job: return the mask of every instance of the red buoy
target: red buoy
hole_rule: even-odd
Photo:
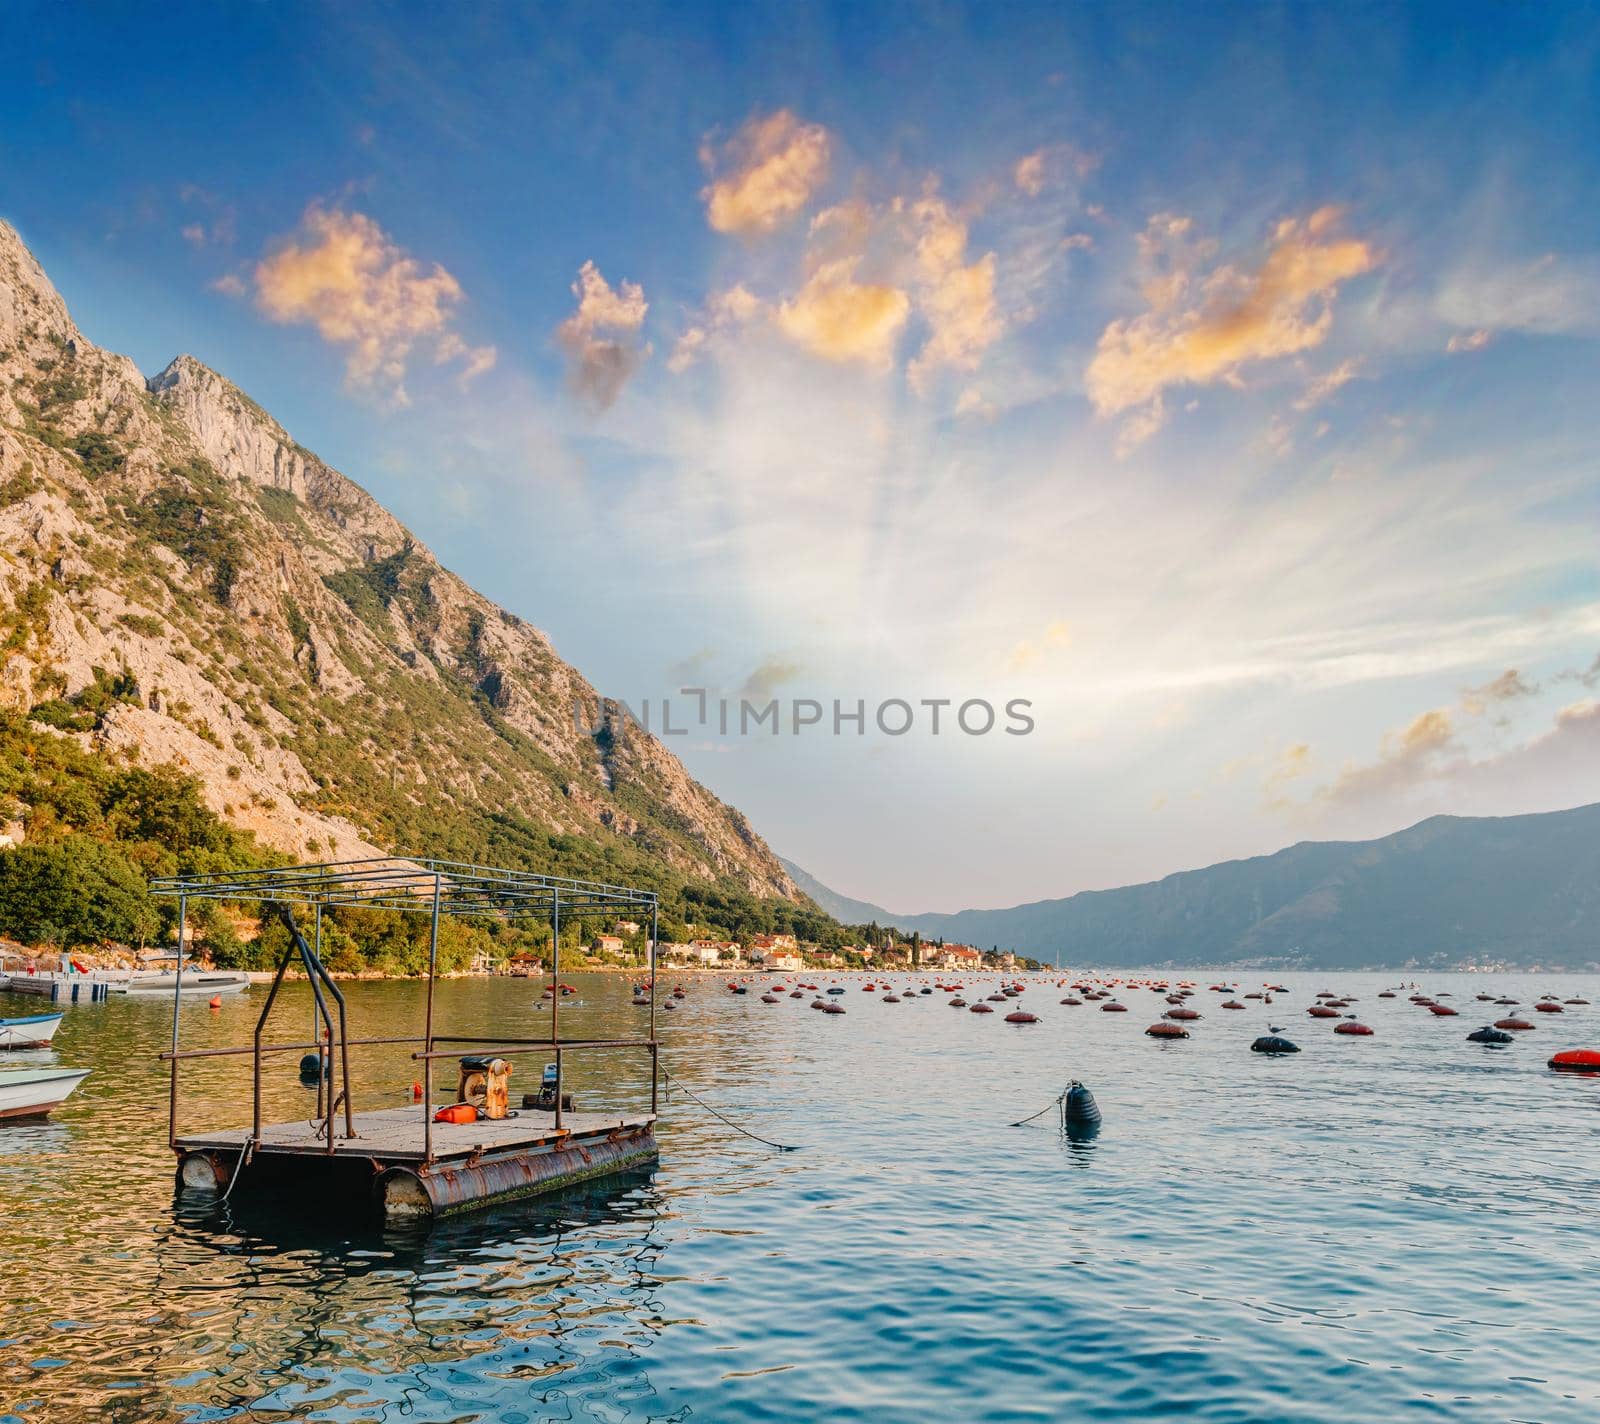
[[[1335,1018],[1340,1017],[1337,1010],[1321,1005],[1316,1005],[1307,1010],[1309,1016],[1319,1018]]]
[[[1021,1011],[1016,1011],[1005,1016],[1005,1022],[1013,1024],[1029,1024],[1038,1022],[1037,1016],[1029,1012]]]
[[[1438,1004],[1434,1004],[1429,1006],[1431,1013],[1436,1016],[1456,1016],[1457,1012],[1454,1008],[1444,1005]]]
[[[1109,1002],[1101,1005],[1102,1012],[1127,1012],[1126,1007],[1117,1002]]]
[[[970,1005],[970,1011],[974,1013],[992,1014],[994,1011],[986,1002],[981,1002]]]
[[[1590,1049],[1574,1049],[1557,1052],[1549,1061],[1548,1065],[1552,1070],[1563,1071],[1592,1072],[1600,1073],[1600,1050]]]
[[[216,995],[209,1000],[208,1007],[215,1010],[220,1010],[222,1003],[220,995]]]
[[[1355,1021],[1346,1021],[1335,1027],[1335,1033],[1352,1036],[1370,1036],[1374,1033],[1370,1027]]]
[[[1146,1034],[1151,1037],[1171,1039],[1185,1039],[1189,1037],[1188,1031],[1176,1023],[1164,1022],[1157,1022],[1146,1029]]]
[[[1563,1007],[1559,1002],[1553,1001],[1542,1001],[1534,1005],[1536,1011],[1550,1013],[1559,1013],[1564,1012]]]
[[[1166,1012],[1164,1017],[1172,1020],[1185,1021],[1196,1020],[1202,1017],[1200,1013],[1192,1009],[1182,1008],[1176,1008]]]
[[[1493,1026],[1498,1029],[1510,1031],[1524,1031],[1533,1029],[1534,1025],[1530,1022],[1513,1017],[1497,1020]]]

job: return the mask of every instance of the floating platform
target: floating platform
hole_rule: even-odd
[[[304,1201],[330,1206],[338,1201],[351,1208],[375,1208],[391,1221],[446,1216],[560,1189],[597,1178],[655,1164],[657,1156],[653,1116],[564,1112],[559,1130],[552,1112],[521,1108],[514,1117],[463,1124],[432,1123],[432,1161],[427,1160],[424,1143],[426,1120],[419,1106],[354,1113],[354,1137],[342,1136],[342,1118],[329,1152],[325,1118],[267,1125],[253,1145],[249,1130],[202,1133],[177,1138],[179,1193],[218,1194],[228,1189],[238,1171],[237,1193],[298,1194]]]
[[[0,989],[14,994],[45,998],[54,1003],[101,1002],[109,997],[110,984],[104,979],[87,975],[42,972],[35,974],[17,974],[0,977]]]

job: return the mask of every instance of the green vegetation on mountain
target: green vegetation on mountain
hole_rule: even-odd
[[[187,356],[148,381],[127,360],[90,343],[15,232],[0,221],[0,710],[4,710],[12,847],[0,852],[0,932],[51,945],[171,940],[171,907],[138,904],[138,878],[175,869],[409,853],[648,886],[662,894],[664,936],[732,938],[785,930],[828,945],[849,937],[800,892],[747,820],[693,780],[659,740],[600,718],[598,731],[576,724],[572,709],[606,704],[535,628],[474,592],[356,484],[316,458],[234,385]],[[350,967],[417,968],[415,934],[343,913],[329,924],[330,952]],[[223,961],[257,961],[272,948],[272,923],[253,942],[254,908],[245,904],[196,927]],[[123,815],[130,784],[153,776],[166,788],[174,824]],[[449,963],[485,946],[481,926],[450,931]],[[607,926],[569,922],[573,940]]]
[[[194,776],[85,751],[75,738],[60,735],[13,714],[0,713],[0,809],[27,824],[27,842],[0,850],[0,933],[29,944],[69,949],[109,942],[137,947],[174,941],[176,905],[147,895],[149,877],[256,867],[287,862],[209,810]],[[610,856],[582,837],[553,835],[510,814],[487,821],[458,815],[433,847],[443,857],[651,887],[663,895],[662,936],[746,939],[756,933],[789,932],[831,948],[852,941],[849,932],[821,912],[666,877],[644,852]],[[338,908],[325,916],[324,941],[330,966],[341,972],[420,973],[427,960],[426,918]],[[243,901],[230,914],[210,901],[190,904],[191,932],[220,965],[269,968],[285,943],[282,927],[269,916],[258,939],[240,940],[235,917],[253,922],[261,906]],[[441,939],[441,965],[448,970],[465,968],[479,951],[499,956],[547,948],[547,933],[449,921]],[[608,924],[574,918],[564,926],[563,945],[575,950]]]

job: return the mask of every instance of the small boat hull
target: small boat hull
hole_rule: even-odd
[[[227,972],[221,973],[188,971],[182,976],[181,991],[184,996],[195,995],[209,996],[241,992],[250,986],[247,974]],[[106,982],[110,993],[138,997],[171,997],[178,983],[176,974],[165,973],[138,975]]]
[[[90,1070],[66,1069],[42,1069],[38,1070],[0,1070],[0,1121],[17,1121],[43,1118],[64,1102],[88,1074]]]
[[[0,1019],[0,1050],[43,1048],[49,1045],[64,1016],[59,1012],[21,1017]]]

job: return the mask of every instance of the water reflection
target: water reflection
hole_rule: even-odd
[[[231,1348],[235,1369],[213,1373],[206,1392],[213,1408],[276,1411],[372,1409],[425,1419],[449,1401],[440,1418],[494,1380],[540,1384],[527,1401],[543,1410],[573,1388],[573,1377],[595,1378],[652,1346],[663,1327],[661,1289],[668,1211],[649,1169],[495,1209],[422,1225],[388,1226],[376,1218],[328,1223],[302,1207],[248,1200],[197,1208],[177,1206],[156,1245],[160,1258],[180,1264],[158,1276],[158,1296],[180,1298],[199,1271],[213,1294],[220,1276],[241,1299],[266,1302],[293,1296],[292,1317],[273,1310],[242,1311]],[[635,1407],[651,1398],[647,1376],[630,1368],[627,1389]],[[622,1417],[664,1418],[653,1406]]]

